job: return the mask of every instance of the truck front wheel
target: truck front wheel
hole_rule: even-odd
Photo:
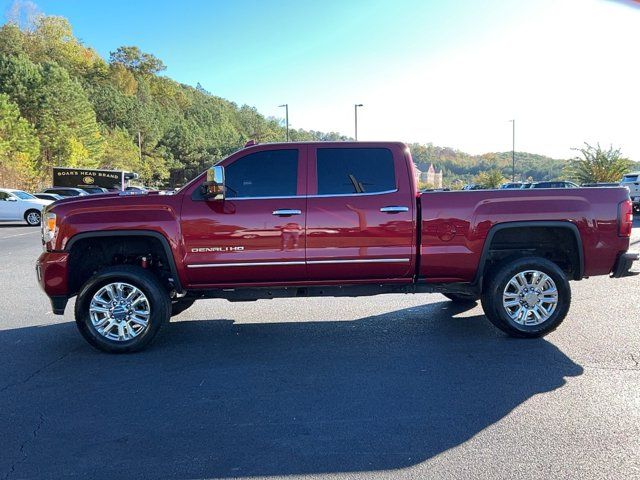
[[[94,347],[109,353],[125,353],[138,351],[146,347],[154,338],[164,323],[168,322],[171,310],[171,303],[168,293],[157,277],[143,268],[127,265],[120,265],[103,269],[90,279],[83,287],[77,298],[75,306],[75,316],[77,325],[84,338]]]
[[[512,336],[530,338],[543,336],[554,330],[565,318],[569,309],[571,298],[571,290],[566,274],[554,263],[539,257],[527,257],[509,262],[491,274],[481,297],[482,303],[486,316],[496,327]]]

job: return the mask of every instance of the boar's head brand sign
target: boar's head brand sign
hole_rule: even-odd
[[[72,187],[95,186],[111,189],[116,189],[120,190],[124,189],[126,172],[122,171],[99,170],[53,167],[53,186],[58,187]]]

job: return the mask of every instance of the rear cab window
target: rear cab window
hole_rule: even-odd
[[[386,148],[325,148],[319,147],[316,152],[317,195],[346,195],[391,192],[397,189],[395,170],[395,165],[392,152]]]

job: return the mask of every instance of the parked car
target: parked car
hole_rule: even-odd
[[[502,184],[500,187],[500,189],[518,189],[522,188],[523,184],[522,182],[509,182]]]
[[[232,301],[314,296],[361,296],[388,293],[440,292],[455,302],[474,302],[481,298],[485,314],[496,327],[515,337],[539,337],[557,328],[568,313],[571,297],[569,281],[599,275],[626,276],[639,254],[628,253],[633,220],[628,192],[626,188],[453,191],[416,192],[411,155],[405,144],[374,142],[322,142],[254,145],[238,151],[194,179],[174,195],[147,194],[85,197],[55,203],[45,209],[42,233],[45,250],[37,260],[36,276],[51,301],[53,313],[63,315],[68,299],[76,295],[75,316],[79,331],[92,346],[110,352],[128,352],[143,349],[170,318],[202,298],[225,298]]]
[[[485,188],[481,185],[477,184],[467,184],[461,189],[464,190],[482,190]]]
[[[39,199],[46,200],[56,201],[65,198],[60,195],[52,193],[50,193],[38,192],[38,193],[31,194]]]
[[[541,188],[579,188],[578,184],[568,181],[547,181],[545,182],[538,182],[534,183],[529,187],[534,189]]]
[[[621,185],[619,183],[609,182],[595,182],[593,183],[585,183],[581,184],[581,187],[617,187]]]
[[[83,186],[78,188],[88,193],[89,194],[101,194],[110,193],[108,189],[102,187],[92,186]]]
[[[51,193],[59,195],[65,198],[71,197],[82,196],[87,196],[90,194],[85,191],[79,188],[65,187],[50,187],[52,188],[45,189],[42,193]]]
[[[623,176],[620,185],[627,187],[629,190],[635,212],[640,212],[640,172],[633,172]]]
[[[54,202],[47,200],[39,199],[28,193],[20,190],[12,189],[0,189],[0,221],[26,221],[27,225],[35,226],[40,225],[42,208]]]

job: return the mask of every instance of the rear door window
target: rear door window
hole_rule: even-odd
[[[317,148],[317,167],[318,195],[360,194],[387,192],[396,190],[395,166],[391,151],[385,148]]]

